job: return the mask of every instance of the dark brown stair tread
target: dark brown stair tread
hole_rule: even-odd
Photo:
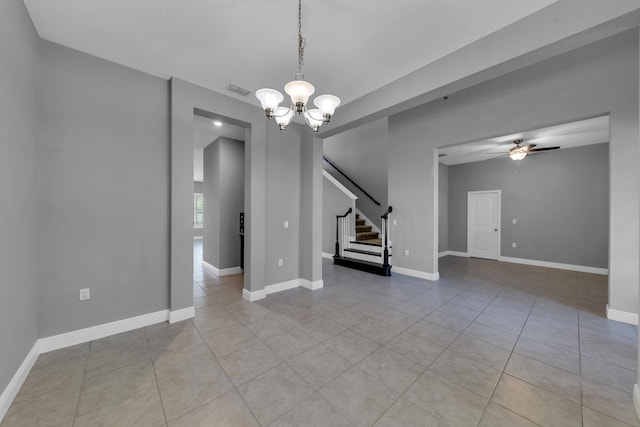
[[[356,225],[356,232],[358,233],[367,232],[371,232],[372,230],[372,226],[360,225]]]
[[[360,240],[353,241],[350,243],[354,243],[361,244],[375,246],[382,246],[382,240],[380,239],[364,239]]]
[[[377,232],[364,232],[358,233],[357,231],[356,236],[356,240],[364,240],[375,239],[379,238],[379,233]]]

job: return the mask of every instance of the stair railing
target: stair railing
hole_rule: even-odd
[[[347,244],[349,233],[349,222],[347,218],[352,212],[352,208],[349,208],[345,214],[341,215],[336,215],[336,232],[335,255],[337,257],[342,257],[344,248]]]
[[[388,206],[387,210],[383,214],[381,217],[382,219],[382,238],[384,247],[383,252],[383,267],[388,269],[389,265],[389,226],[388,224],[389,214],[393,212],[392,206]]]
[[[359,190],[366,196],[375,204],[380,207],[380,202],[379,202],[374,198],[359,185],[347,175],[339,168],[329,159],[325,156],[323,156],[323,160],[336,170],[339,173]]]

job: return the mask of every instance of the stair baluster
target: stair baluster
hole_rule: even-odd
[[[352,213],[352,208],[349,208],[345,214],[341,215],[336,215],[336,232],[335,255],[337,257],[343,256],[343,250],[345,245],[348,238],[348,225],[347,216]],[[340,242],[342,239],[342,247]]]
[[[392,206],[389,206],[385,212],[381,217],[383,222],[382,226],[383,240],[384,247],[383,254],[383,269],[390,269],[389,261],[388,238],[389,234],[388,219],[389,215],[393,210]]]

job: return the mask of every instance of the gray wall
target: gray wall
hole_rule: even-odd
[[[194,193],[203,193],[204,189],[204,183],[202,182],[194,181]],[[193,233],[194,237],[199,236],[203,236],[204,232],[204,228],[194,228]],[[206,211],[205,213],[205,218],[206,216]]]
[[[204,222],[203,260],[215,267],[220,268],[220,250],[221,246],[220,237],[220,230],[222,223],[220,219],[222,206],[221,197],[220,174],[221,176],[220,159],[221,144],[217,143],[211,143],[203,149],[203,177],[204,207],[206,212]]]
[[[300,277],[299,266],[299,261],[300,203],[301,181],[300,177],[301,167],[301,135],[307,130],[299,126],[289,126],[283,134],[276,126],[269,122],[267,129],[266,190],[269,195],[267,199],[266,222],[267,244],[268,250],[266,254],[266,280],[267,285],[289,281]],[[278,266],[278,259],[283,259],[283,267]],[[284,221],[288,221],[288,228],[284,229]]]
[[[169,135],[168,130],[169,94],[167,81],[49,42],[41,41],[40,132],[42,136],[38,154],[39,196],[38,223],[40,245],[39,270],[39,323],[41,336],[49,336],[168,308],[169,282]],[[82,303],[78,298],[79,288],[91,288],[91,299]]]
[[[438,225],[438,252],[440,253],[450,250],[449,227],[449,199],[450,195],[449,190],[449,168],[446,164],[439,163],[439,204],[438,217],[439,221]]]
[[[501,256],[603,268],[608,268],[609,147],[607,143],[588,146],[532,155],[521,161],[519,167],[509,158],[496,159],[453,166],[449,167],[450,190],[449,195],[450,218],[449,225],[451,251],[467,252],[467,192],[501,189]],[[517,220],[517,225],[512,223],[513,218]],[[512,249],[513,241],[518,245]]]
[[[203,248],[203,260],[220,269],[239,267],[241,262],[239,228],[239,213],[244,211],[244,142],[224,137],[220,137],[204,148],[204,172],[205,224]],[[206,216],[207,211],[212,213]]]
[[[328,138],[324,139],[324,154],[354,181],[358,184],[382,205],[378,206],[333,168],[324,162],[324,168],[358,197],[356,207],[377,226],[381,227],[381,215],[387,209],[388,195],[388,133],[388,121],[386,117],[362,126]]]
[[[638,313],[639,237],[640,181],[638,134],[638,28],[536,64],[488,82],[451,95],[447,101],[437,101],[389,118],[389,199],[398,220],[394,240],[394,265],[427,272],[437,272],[436,248],[423,242],[437,241],[437,225],[432,205],[437,204],[435,172],[438,164],[434,148],[499,135],[506,135],[522,131],[599,115],[610,112],[611,125],[610,146],[610,225],[609,258],[610,308],[633,313]],[[414,249],[409,257],[404,255],[404,249]]]
[[[37,203],[36,197],[37,176],[36,151],[37,143],[38,97],[39,40],[22,0],[2,0],[0,4],[0,64],[0,155],[0,230],[0,341],[0,393],[4,390],[38,337],[38,326],[37,283],[38,251],[36,221]]]

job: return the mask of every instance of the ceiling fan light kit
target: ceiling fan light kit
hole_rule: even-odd
[[[508,156],[513,160],[518,161],[523,159],[529,155],[529,154],[539,152],[551,150],[560,149],[560,147],[553,147],[535,148],[537,144],[530,144],[523,146],[519,146],[523,141],[521,138],[512,142],[517,145],[509,150]]]
[[[281,131],[284,131],[294,117],[295,113],[302,114],[308,126],[316,133],[322,124],[329,122],[336,109],[341,102],[339,98],[333,95],[322,95],[315,98],[314,103],[317,109],[308,109],[307,105],[310,97],[315,91],[314,85],[304,80],[302,72],[302,67],[304,60],[304,49],[306,42],[301,33],[301,0],[298,0],[298,70],[294,80],[285,85],[284,89],[291,99],[290,107],[280,107],[279,104],[284,100],[284,96],[277,90],[266,88],[257,90],[255,94],[266,114],[267,118],[274,118]]]

